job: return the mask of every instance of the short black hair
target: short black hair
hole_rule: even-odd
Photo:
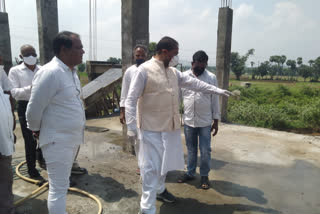
[[[207,62],[208,60],[208,55],[202,50],[198,50],[200,51],[195,52],[193,56],[193,62],[197,61],[203,63],[203,62]]]
[[[135,51],[139,48],[143,49],[147,55],[148,52],[148,48],[144,45],[140,44],[138,44],[134,47],[134,51]]]
[[[160,53],[162,49],[165,49],[169,51],[174,50],[172,49],[178,48],[179,44],[176,40],[170,37],[166,36],[164,37],[157,43],[156,48],[156,52],[159,53]]]
[[[72,40],[71,36],[76,35],[74,36],[81,37],[77,34],[69,31],[62,31],[57,34],[53,41],[53,50],[55,55],[59,55],[60,51],[62,46],[69,49],[72,48]]]

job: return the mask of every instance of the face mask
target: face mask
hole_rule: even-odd
[[[205,70],[205,68],[195,67],[193,70],[193,71],[196,76],[200,76]]]
[[[23,57],[23,61],[28,65],[35,65],[37,61],[37,58],[33,56],[29,56],[27,57]]]
[[[136,59],[136,61],[137,67],[146,61],[143,59]]]
[[[177,55],[173,57],[169,63],[169,67],[174,67],[178,65],[179,63],[179,58]]]
[[[4,69],[4,65],[0,65],[0,69],[4,70],[2,69]]]

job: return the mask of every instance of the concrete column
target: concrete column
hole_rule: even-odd
[[[12,66],[12,57],[11,50],[10,33],[8,17],[8,14],[4,12],[0,12],[0,54],[2,55],[4,63],[4,70],[8,73],[9,70]]]
[[[54,37],[57,35],[58,31],[58,17],[57,0],[36,0],[37,7],[38,25],[39,48],[40,56],[40,62],[42,65],[50,61],[54,55],[52,45]]]
[[[149,41],[149,0],[122,0],[121,12],[122,32],[122,73],[124,74],[127,68],[133,64],[133,48],[138,44],[142,44],[148,47]],[[129,152],[133,153],[134,149],[127,138],[127,129],[126,125],[123,125],[123,133],[124,139],[123,150]]]
[[[230,64],[231,50],[232,33],[233,11],[230,7],[224,7],[219,9],[218,27],[217,38],[217,45],[216,64],[218,84],[220,88],[228,89],[229,83]],[[228,98],[220,96],[221,114],[221,120],[226,123],[227,120],[227,110]]]
[[[122,0],[121,12],[122,14],[122,68],[123,74],[127,68],[134,63],[133,60],[133,48],[138,44],[142,44],[148,47],[149,41],[149,0]]]

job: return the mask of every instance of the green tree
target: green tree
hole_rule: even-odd
[[[268,73],[270,77],[270,78],[272,81],[274,77],[278,72],[279,74],[279,69],[280,69],[282,68],[278,65],[270,65],[268,68]]]
[[[122,62],[120,58],[113,57],[109,57],[109,60],[108,58],[107,63],[114,64],[121,64],[121,62]]]
[[[311,67],[303,64],[301,64],[298,70],[299,75],[303,77],[304,79],[305,82],[306,80],[306,79],[312,76],[312,71]]]
[[[149,59],[153,56],[155,55],[156,51],[156,47],[157,43],[155,42],[150,42],[148,48],[148,59]]]
[[[298,57],[297,59],[297,63],[299,66],[300,67],[302,65],[303,61],[302,57]]]
[[[266,62],[261,63],[258,68],[258,72],[262,79],[264,79],[262,78],[268,74],[268,72],[269,68],[270,70],[270,62],[268,61],[264,61]]]
[[[291,59],[287,60],[286,65],[287,63],[287,67],[288,65],[290,69],[290,74],[292,80],[294,75],[295,77],[296,71],[296,61],[294,60],[289,60]]]
[[[79,72],[84,72],[86,68],[86,67],[85,63],[82,63],[78,65],[77,64],[77,68]]]
[[[312,70],[313,76],[312,74],[313,80],[314,81],[318,81],[320,76],[320,57],[319,57],[315,60],[314,61],[314,62],[312,66]]]
[[[239,80],[240,80],[241,75],[244,73],[245,68],[245,64],[250,55],[253,55],[254,53],[254,49],[249,49],[247,53],[244,56],[240,56],[238,52],[232,52],[231,55],[231,60],[230,64],[232,72],[236,75],[236,79]]]

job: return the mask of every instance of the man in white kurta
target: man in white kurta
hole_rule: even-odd
[[[175,202],[175,197],[165,189],[165,183],[167,171],[183,169],[184,165],[183,151],[181,139],[179,108],[179,87],[184,87],[205,93],[214,93],[229,96],[231,93],[227,91],[205,83],[182,73],[173,67],[169,67],[170,62],[174,57],[178,55],[178,42],[169,37],[164,37],[158,43],[156,49],[156,55],[151,59],[140,66],[136,75],[133,79],[130,87],[128,96],[125,104],[126,108],[126,120],[128,127],[128,132],[136,133],[137,125],[140,130],[141,140],[140,144],[139,165],[141,171],[142,183],[142,195],[140,205],[140,209],[141,213],[150,214],[156,213],[155,200],[158,199],[167,202]],[[139,98],[139,107],[136,124],[136,107]]]
[[[13,132],[14,122],[13,114],[10,103],[8,94],[5,94],[1,86],[0,87],[0,116],[1,120],[0,125],[0,181],[0,213],[12,214],[14,213],[13,196],[12,190],[13,178],[12,168],[11,164],[12,160],[12,156],[14,151],[14,136]]]
[[[53,42],[53,48],[56,56],[48,63],[41,68],[36,75],[32,84],[31,98],[28,105],[26,114],[28,126],[35,134],[39,134],[39,143],[43,153],[46,162],[49,181],[48,208],[50,214],[66,214],[66,196],[69,185],[69,178],[74,159],[79,146],[84,141],[85,115],[81,95],[80,81],[77,75],[75,66],[82,62],[82,57],[84,53],[82,44],[79,35],[68,31],[65,31],[58,34]]]
[[[136,74],[138,70],[138,67],[144,62],[145,62],[147,55],[147,49],[145,46],[138,44],[134,49],[134,56],[135,64],[131,66],[127,69],[126,70],[123,76],[122,84],[121,88],[120,109],[120,122],[125,125],[125,103],[128,93],[131,82],[133,78]],[[136,136],[130,137],[132,136],[128,136],[128,140],[131,147],[133,145],[135,154],[138,158],[139,148],[139,141],[137,137]],[[138,167],[137,172],[140,175],[140,171]]]

